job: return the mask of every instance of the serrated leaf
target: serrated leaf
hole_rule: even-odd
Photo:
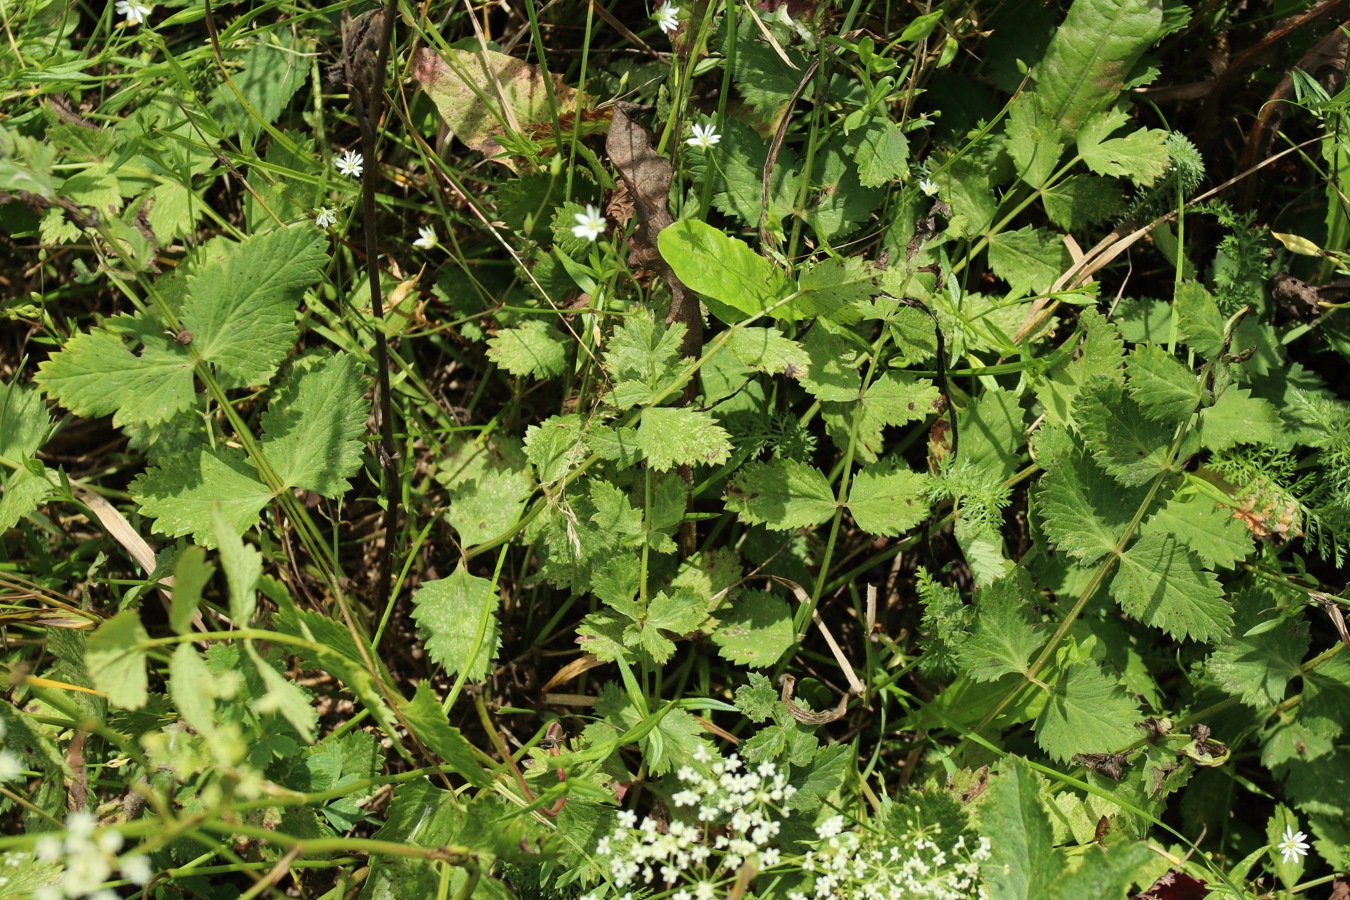
[[[959,414],[960,438],[960,460],[978,469],[990,471],[997,477],[1006,479],[1017,471],[1024,456],[1026,437],[1024,425],[1025,415],[1017,395],[1010,391],[994,389],[988,390],[961,409]]]
[[[931,480],[926,476],[911,470],[902,463],[877,463],[858,472],[851,486],[848,507],[859,527],[869,534],[890,537],[898,536],[915,527],[928,516],[929,506],[924,490]]]
[[[810,360],[804,348],[798,343],[785,337],[775,328],[746,327],[732,332],[724,348],[744,365],[767,374],[780,374],[789,373],[791,377],[799,378],[809,371]]]
[[[1053,367],[1038,385],[1038,396],[1044,406],[1047,418],[1052,424],[1069,425],[1075,422],[1075,402],[1084,385],[1095,377],[1103,376],[1112,380],[1123,380],[1124,345],[1119,330],[1094,309],[1087,309],[1080,314],[1079,330],[1064,343],[1066,347],[1077,348],[1071,360]]]
[[[856,353],[845,343],[844,339],[823,325],[819,323],[807,333],[802,345],[811,361],[808,370],[801,375],[800,380],[804,388],[815,397],[823,401],[854,401],[858,399],[862,388],[861,376],[854,364]]]
[[[257,523],[260,511],[272,498],[272,492],[258,478],[242,452],[225,447],[215,450],[198,445],[183,454],[166,458],[160,465],[149,469],[132,481],[131,492],[145,515],[155,518],[153,529],[156,533],[178,536],[192,533],[196,542],[210,549],[216,545],[210,511],[213,503],[218,503],[225,520],[233,534],[242,534]]]
[[[76,414],[85,417],[113,415],[113,425],[120,427],[128,424],[163,422],[191,405],[195,396],[192,371],[193,364],[185,349],[177,345],[167,336],[149,334],[147,325],[128,316],[119,316],[107,321],[104,327],[73,336],[60,351],[42,363],[35,379],[49,395]],[[123,333],[131,333],[144,344],[138,356],[124,342]]]
[[[215,676],[190,643],[180,643],[173,654],[169,666],[168,693],[183,719],[198,733],[210,739],[217,727],[214,693],[209,688],[216,681]]]
[[[820,317],[842,324],[853,324],[861,319],[862,311],[873,297],[883,290],[883,281],[887,270],[875,266],[860,256],[826,258],[800,272],[798,284],[799,297],[789,305],[788,312],[793,318],[802,319]]]
[[[144,706],[148,700],[146,662],[150,639],[136,610],[126,609],[102,623],[88,639],[85,651],[85,662],[94,687],[107,696],[109,702],[124,709],[137,710]]]
[[[871,119],[849,136],[847,142],[857,168],[859,182],[863,188],[875,188],[908,174],[908,142],[900,126],[884,117],[876,117]]]
[[[501,537],[515,524],[534,488],[533,481],[527,471],[493,467],[488,469],[476,478],[459,484],[451,494],[446,520],[459,536],[461,547],[468,548],[478,546]]]
[[[1302,674],[1300,666],[1309,646],[1308,628],[1301,622],[1287,618],[1276,619],[1274,628],[1253,635],[1248,627],[1260,616],[1268,601],[1268,594],[1254,591],[1241,594],[1238,599],[1239,614],[1232,636],[1216,648],[1205,664],[1208,673],[1227,693],[1239,696],[1244,704],[1257,709],[1268,709],[1283,701],[1290,681]],[[1302,712],[1307,715],[1306,694]]]
[[[284,29],[269,31],[249,42],[248,49],[240,55],[241,69],[232,73],[231,84],[220,84],[207,107],[212,121],[231,135],[248,134],[250,145],[266,124],[275,122],[289,101],[305,82],[312,68],[305,63],[313,41],[299,37],[299,33]]]
[[[750,672],[747,676],[747,683],[736,688],[734,696],[735,705],[750,720],[757,723],[765,721],[772,715],[779,700],[779,694],[768,677],[760,673]]]
[[[17,461],[33,456],[42,445],[50,428],[50,418],[41,395],[34,386],[0,382],[0,456],[12,461]]]
[[[643,628],[658,628],[680,636],[697,632],[708,618],[706,603],[691,591],[677,589],[671,592],[661,591],[652,598],[644,617]]]
[[[262,417],[263,436],[261,442],[262,454],[285,488],[301,488],[329,498],[338,498],[350,488],[348,478],[358,469],[363,449],[362,438],[369,409],[364,397],[366,386],[354,358],[346,352],[327,357],[307,356],[294,364]]]
[[[1034,93],[1025,93],[1014,103],[1007,120],[1005,146],[1016,167],[1018,178],[1035,189],[1043,186],[1055,171],[1063,149],[1060,131],[1054,120],[1046,117]]]
[[[1115,752],[1132,743],[1139,736],[1134,724],[1140,717],[1139,705],[1115,680],[1104,673],[1095,661],[1081,660],[1069,664],[1053,686],[1035,725],[1037,742],[1055,761],[1064,762],[1077,753]]]
[[[1083,565],[1091,565],[1115,550],[1143,496],[1142,490],[1126,491],[1080,453],[1072,453],[1062,458],[1057,465],[1041,478],[1036,491],[1039,525],[1058,550],[1074,557]]]
[[[325,236],[307,224],[254,234],[228,253],[207,263],[190,280],[181,318],[192,337],[192,345],[201,358],[215,367],[218,379],[228,388],[267,383],[294,344],[297,335],[296,316],[304,290],[318,281],[327,258]]]
[[[725,497],[727,509],[736,512],[745,523],[766,525],[770,529],[784,531],[816,525],[832,517],[837,506],[829,483],[824,474],[812,466],[792,459],[782,459],[769,462],[751,462],[741,468],[727,488]]]
[[[218,506],[213,504],[210,513],[214,535],[218,543],[220,560],[225,569],[229,588],[229,608],[231,619],[235,627],[247,627],[251,622],[257,606],[257,586],[262,576],[263,568],[262,554],[242,541],[236,532],[232,531]]]
[[[763,178],[768,156],[768,143],[737,117],[728,117],[722,124],[722,142],[710,153],[691,152],[688,157],[695,175],[701,183],[714,185],[712,203],[717,210],[751,228],[759,228],[763,195]],[[773,234],[782,235],[782,220],[793,211],[800,185],[797,156],[791,146],[783,145],[770,176],[770,194],[765,226]],[[715,154],[716,164],[710,163],[708,157]]]
[[[1161,474],[1175,471],[1175,464],[1169,461],[1168,456],[1175,428],[1167,424],[1147,419],[1136,402],[1127,396],[1123,384],[1110,380],[1097,380],[1079,395],[1076,411],[1085,444],[1091,448],[1095,459],[1124,486],[1135,486],[1144,484]]]
[[[485,677],[497,655],[501,640],[496,614],[500,602],[491,581],[469,574],[462,561],[449,578],[424,582],[413,595],[413,618],[417,621],[430,658],[451,673],[465,672],[469,681],[480,681]],[[481,643],[474,654],[479,627],[486,616],[486,625]]]
[[[935,411],[940,394],[931,381],[904,374],[886,373],[875,380],[868,388],[860,402],[852,404],[826,404],[824,411],[827,431],[840,449],[848,448],[851,439],[856,457],[867,463],[875,462],[884,450],[883,432],[886,427],[902,425],[911,421],[922,420]]]
[[[721,656],[735,664],[761,668],[773,665],[796,641],[791,612],[786,600],[767,592],[750,590],[742,592],[730,609],[719,612],[721,624],[711,636],[712,642],[718,646]]]
[[[1267,400],[1253,397],[1248,389],[1231,386],[1219,396],[1214,404],[1201,412],[1200,442],[1205,448],[1216,451],[1225,450],[1237,444],[1277,444],[1284,426],[1277,411]]]
[[[610,338],[604,356],[605,366],[616,386],[607,399],[621,410],[654,402],[659,395],[671,396],[687,382],[688,376],[683,373],[681,347],[686,327],[680,322],[668,327],[648,313],[640,313],[626,317]]]
[[[537,426],[531,426],[527,429],[524,441],[526,456],[533,465],[541,484],[548,485],[564,477],[586,457],[586,449],[581,437],[582,427],[580,417],[574,414],[549,417]]]
[[[1150,419],[1178,424],[1189,418],[1199,406],[1204,394],[1197,375],[1159,346],[1150,344],[1137,346],[1127,359],[1127,370],[1129,377],[1129,390],[1144,415]]]
[[[1165,174],[1170,164],[1170,156],[1166,148],[1167,132],[1161,129],[1139,129],[1122,138],[1086,140],[1087,134],[1080,135],[1078,147],[1080,155],[1090,170],[1099,175],[1123,177],[1142,187],[1150,187]]]
[[[1043,189],[1041,198],[1047,216],[1054,225],[1064,231],[1072,233],[1104,221],[1122,216],[1126,210],[1121,186],[1116,180],[1087,174],[1076,174],[1063,179]]]
[[[1336,738],[1344,732],[1350,719],[1350,659],[1344,653],[1324,661],[1304,674],[1303,701],[1300,720],[1314,732],[1329,738]]]
[[[1071,261],[1059,237],[1045,230],[1027,226],[1016,230],[999,232],[989,237],[988,250],[989,266],[997,276],[1010,284],[1009,296],[1015,297],[1031,293],[1043,293],[1048,291],[1061,274],[1067,270]]]
[[[965,674],[977,682],[994,681],[1006,674],[1028,672],[1032,654],[1045,643],[1045,638],[1027,618],[1023,610],[1028,605],[1027,586],[1022,579],[1010,577],[1002,579],[977,592],[975,623],[971,634],[958,647],[956,657]]]
[[[989,839],[990,860],[981,868],[988,896],[1001,900],[1037,900],[1048,895],[1049,889],[1062,867],[1054,852],[1053,831],[1050,820],[1041,802],[1039,785],[1026,760],[1009,754],[1002,760],[998,773],[992,778],[980,808],[981,833]]]
[[[649,467],[657,471],[666,471],[675,466],[684,465],[717,465],[729,459],[732,447],[729,434],[713,418],[711,413],[699,411],[689,407],[649,407],[643,411],[637,431],[637,440]]]
[[[53,493],[54,488],[51,482],[44,476],[35,474],[25,466],[0,474],[0,533],[7,531],[39,506],[44,499]],[[31,460],[29,464],[42,465]]]
[[[488,358],[512,375],[546,379],[560,376],[566,369],[568,341],[560,331],[545,321],[530,319],[518,326],[499,330],[488,342]]]
[[[852,749],[845,744],[831,744],[820,749],[805,767],[794,766],[789,782],[798,790],[786,805],[795,811],[818,808],[842,783],[847,765],[852,756]]]
[[[196,546],[188,546],[181,553],[175,565],[169,620],[171,628],[180,635],[188,632],[201,601],[203,588],[209,583],[216,569],[206,561],[205,550]]]
[[[1121,556],[1118,571],[1111,584],[1110,592],[1127,614],[1146,624],[1161,628],[1174,637],[1212,643],[1228,635],[1232,627],[1232,611],[1214,574],[1205,570],[1195,556],[1169,535],[1154,533],[1143,537]]]
[[[1238,562],[1249,556],[1253,548],[1253,534],[1234,514],[1233,509],[1216,503],[1203,494],[1197,493],[1185,499],[1175,497],[1149,519],[1140,529],[1141,536],[1157,531],[1170,534],[1182,542],[1208,565],[1231,569]]]
[[[858,170],[846,148],[844,138],[840,134],[817,148],[811,173],[812,197],[801,217],[813,228],[821,242],[829,243],[851,234],[882,200],[883,192],[864,190],[859,181]]]
[[[400,706],[400,710],[412,733],[446,764],[475,787],[486,787],[492,783],[492,779],[477,762],[472,744],[449,721],[429,682],[423,679],[418,684],[412,699],[404,701]]]
[[[695,219],[687,219],[675,223],[660,231],[658,245],[662,256],[687,287],[705,296],[712,312],[726,323],[733,324],[763,311],[788,294],[790,287],[782,271],[766,259],[756,253],[743,241],[730,237],[717,228]]]
[[[808,63],[799,50],[785,45],[786,41],[778,40],[776,46],[770,44],[762,32],[748,18],[738,22],[735,63],[733,80],[738,90],[760,119],[767,122],[775,121],[797,89]]]
[[[1221,353],[1224,343],[1224,319],[1211,295],[1198,282],[1186,281],[1176,290],[1174,302],[1174,314],[1180,318],[1180,330],[1183,340],[1203,357],[1212,360]]]

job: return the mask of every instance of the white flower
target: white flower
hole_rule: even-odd
[[[320,207],[315,209],[315,222],[316,226],[322,229],[327,229],[336,224],[337,218],[337,210],[329,207]]]
[[[920,181],[919,187],[925,194],[931,197],[936,196],[940,186],[929,178],[925,178]]]
[[[691,147],[700,147],[706,150],[720,142],[721,135],[717,133],[714,124],[710,123],[706,125],[696,124],[692,126],[693,136],[687,139],[685,143]]]
[[[595,206],[588,204],[585,213],[579,213],[574,216],[578,224],[572,227],[572,233],[578,238],[594,242],[604,232],[607,222]]]
[[[138,854],[129,854],[121,859],[119,866],[123,877],[135,884],[142,885],[147,884],[153,875],[153,869],[149,857]]]
[[[357,178],[361,177],[363,168],[363,158],[361,154],[348,149],[339,157],[335,161],[335,166],[341,174]]]
[[[418,228],[419,238],[413,242],[413,246],[425,250],[430,250],[438,246],[439,242],[434,227],[428,226]]]
[[[1284,863],[1295,863],[1307,855],[1310,846],[1306,840],[1307,836],[1301,831],[1295,831],[1292,826],[1286,826],[1283,838],[1276,846],[1281,852]]]
[[[152,6],[147,5],[140,0],[118,0],[115,4],[115,10],[117,14],[124,17],[126,24],[131,25],[138,25],[143,24],[153,10]]]
[[[653,17],[661,30],[668,35],[674,33],[679,27],[678,18],[679,8],[671,5],[667,0],[658,8]]]

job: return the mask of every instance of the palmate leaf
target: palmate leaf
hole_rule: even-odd
[[[627,316],[611,336],[604,354],[605,367],[616,386],[607,399],[621,410],[653,402],[659,394],[674,394],[688,379],[680,376],[681,346],[685,333],[685,324],[676,323],[668,327],[647,312]]]
[[[727,509],[736,512],[742,521],[752,524],[762,524],[771,529],[788,531],[811,526],[829,520],[837,506],[833,492],[824,474],[812,466],[792,459],[781,459],[770,462],[752,462],[742,466],[727,488],[725,496]]]
[[[865,462],[875,462],[885,449],[883,434],[885,428],[925,419],[936,410],[941,393],[931,381],[903,374],[885,373],[870,385],[860,401],[849,404],[827,404],[823,411],[827,432],[841,449],[847,448],[852,438],[856,455]]]
[[[1112,581],[1110,591],[1125,612],[1143,623],[1161,628],[1178,639],[1189,638],[1210,644],[1228,635],[1232,627],[1232,611],[1214,574],[1204,569],[1197,558],[1169,534],[1153,533],[1144,536],[1120,557],[1118,571]]]
[[[971,634],[958,646],[956,658],[965,674],[976,681],[993,681],[1007,674],[1027,672],[1032,656],[1045,642],[1045,638],[1027,618],[1024,611],[1032,589],[1027,579],[1015,575],[1001,579],[977,592],[975,625]]]
[[[1200,443],[1209,450],[1225,450],[1236,444],[1272,444],[1278,442],[1284,425],[1273,405],[1264,399],[1252,397],[1248,389],[1231,386],[1217,398],[1214,405],[1201,411]]]
[[[1067,665],[1053,686],[1035,725],[1037,743],[1055,760],[1063,763],[1077,753],[1115,752],[1133,742],[1139,735],[1133,724],[1141,717],[1138,703],[1093,660],[1078,660]]]
[[[489,580],[469,574],[462,561],[450,577],[423,583],[413,596],[413,618],[417,621],[431,659],[451,673],[465,672],[467,680],[476,681],[484,678],[497,654],[501,639],[496,614],[500,601]],[[486,628],[476,656],[474,650],[480,622],[486,614]]]
[[[1228,693],[1239,696],[1244,704],[1257,709],[1268,709],[1283,701],[1290,681],[1301,674],[1300,666],[1309,646],[1309,634],[1305,624],[1293,619],[1283,618],[1276,627],[1247,634],[1263,617],[1262,610],[1274,605],[1278,600],[1267,591],[1248,590],[1236,597],[1237,613],[1232,636],[1217,647],[1207,661],[1206,668],[1210,676]],[[1307,716],[1307,694],[1300,714]]]
[[[1188,497],[1175,496],[1160,510],[1148,519],[1140,528],[1140,536],[1156,532],[1170,534],[1182,542],[1208,565],[1213,567],[1230,568],[1251,554],[1254,545],[1252,532],[1235,516],[1232,508],[1220,505],[1198,492]]]

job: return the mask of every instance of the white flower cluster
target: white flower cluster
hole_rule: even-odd
[[[985,896],[980,877],[980,864],[990,857],[989,838],[980,837],[976,847],[968,849],[964,835],[958,836],[948,855],[932,837],[941,831],[937,825],[928,834],[921,830],[905,836],[903,843],[881,847],[865,842],[866,832],[844,830],[844,816],[833,816],[815,828],[820,841],[802,860],[802,868],[815,874],[814,896],[818,898],[848,898],[852,900],[899,900],[911,898],[931,898],[935,900],[960,900]],[[809,900],[807,893],[791,892],[788,900]]]
[[[96,817],[88,812],[73,812],[67,817],[65,839],[52,834],[39,837],[34,853],[41,861],[60,864],[63,868],[57,881],[33,892],[33,900],[63,900],[67,898],[87,898],[91,900],[117,900],[119,894],[112,889],[100,887],[120,871],[121,878],[139,885],[147,884],[153,874],[149,857],[133,853],[117,858],[123,842],[122,834],[112,829],[99,829]]]
[[[760,871],[779,865],[782,857],[775,843],[788,809],[780,807],[797,792],[772,762],[762,762],[752,770],[741,771],[742,761],[735,755],[711,763],[709,776],[685,765],[676,774],[684,788],[671,797],[675,808],[695,808],[700,827],[676,819],[663,832],[655,819],[645,818],[639,826],[632,810],[619,812],[619,827],[598,842],[596,854],[608,864],[611,881],[619,889],[662,882],[668,889],[680,884],[671,900],[704,900],[723,895],[718,883],[732,878],[745,860],[754,858]],[[702,745],[695,754],[695,761],[708,764],[713,758]],[[595,900],[596,895],[588,895],[581,900]]]

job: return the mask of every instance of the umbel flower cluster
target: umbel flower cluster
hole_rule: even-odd
[[[805,853],[783,853],[782,825],[792,814],[790,801],[796,793],[785,773],[767,760],[748,770],[736,755],[716,760],[701,747],[695,761],[708,764],[707,775],[687,765],[676,773],[683,788],[672,795],[675,818],[665,825],[648,816],[639,823],[634,811],[621,811],[614,832],[601,838],[595,850],[614,892],[599,890],[583,896],[581,900],[660,898],[672,900],[705,900],[725,896],[738,879],[753,871],[757,888],[764,890],[774,883],[773,895],[795,900],[814,898],[855,898],[873,900],[924,898],[947,900],[983,897],[979,865],[990,856],[988,840],[981,837],[973,848],[961,834],[954,841],[939,841],[940,826],[913,828],[897,844],[896,837],[863,829],[847,830],[844,816],[831,816],[815,827],[816,840],[795,845]]]

